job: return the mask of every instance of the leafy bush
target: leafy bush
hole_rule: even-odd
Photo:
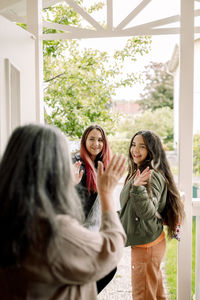
[[[134,134],[135,133],[140,130],[151,130],[158,134],[159,136],[162,140],[166,150],[173,150],[173,110],[168,107],[164,107],[152,112],[147,110],[140,115],[134,116],[136,117],[130,116],[126,116],[123,120],[122,118],[121,124],[118,125],[118,134],[119,134],[124,137],[127,138],[131,139]]]
[[[128,154],[128,151],[130,143],[130,139],[123,139],[109,138],[109,143],[112,153],[113,154],[117,153],[120,154],[124,154],[127,158]]]
[[[200,160],[200,136],[199,134],[195,134],[197,135],[194,135],[193,144],[193,171],[196,176],[200,175],[200,162],[199,164]]]
[[[127,157],[128,156],[128,152],[130,144],[131,138],[125,138],[121,137],[123,138],[108,138],[110,149],[111,147],[112,154],[118,153],[119,154],[123,154]],[[163,145],[163,146],[166,151],[172,150],[173,148],[172,142],[171,144],[170,142]]]

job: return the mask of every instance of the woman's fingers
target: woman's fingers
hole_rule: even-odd
[[[119,158],[118,163],[118,165],[116,167],[116,173],[117,171],[120,177],[121,179],[121,177],[124,173],[126,169],[126,158],[121,155]]]
[[[121,154],[120,155],[116,154],[114,154],[109,165],[107,169],[111,170],[115,172],[119,172],[121,168],[124,168],[126,162],[126,158]]]
[[[112,158],[110,163],[106,169],[104,170],[102,162],[99,162],[98,164],[97,183],[99,192],[107,192],[105,191],[111,192],[115,187],[125,171],[125,166],[126,158],[125,158],[121,155],[119,155],[115,154]]]
[[[116,154],[115,153],[112,157],[110,162],[107,168],[107,170],[113,170],[115,167],[118,159],[118,155]]]
[[[103,163],[100,161],[98,161],[98,168],[97,173],[100,177],[103,173]]]

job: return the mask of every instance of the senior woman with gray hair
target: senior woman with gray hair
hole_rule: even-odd
[[[16,128],[9,140],[0,164],[0,290],[0,299],[11,300],[17,299],[42,300],[93,300],[97,299],[96,281],[110,272],[117,264],[121,258],[125,241],[125,234],[115,210],[113,196],[113,191],[118,181],[125,171],[125,159],[121,156],[114,156],[105,171],[101,162],[99,162],[97,183],[102,209],[102,220],[100,232],[92,232],[82,226],[83,216],[81,204],[74,187],[74,180],[69,151],[65,136],[56,128],[45,125],[30,124]]]

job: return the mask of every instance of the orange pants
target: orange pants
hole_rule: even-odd
[[[134,300],[166,300],[165,292],[163,287],[162,274],[160,267],[163,258],[165,253],[166,247],[166,242],[165,238],[160,242],[154,246],[147,248],[137,247],[131,246],[131,255],[132,277],[132,296]]]

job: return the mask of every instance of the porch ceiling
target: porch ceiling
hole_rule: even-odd
[[[170,3],[166,0],[163,4],[162,11],[158,11],[157,6],[158,0],[139,0],[132,3],[136,7],[132,7],[126,13],[121,20],[121,22],[116,23],[114,8],[114,6],[118,16],[117,3],[112,0],[105,0],[105,4],[107,1],[107,15],[104,23],[108,26],[101,26],[102,18],[97,19],[87,13],[81,6],[77,5],[76,0],[42,0],[43,8],[48,7],[60,2],[65,2],[76,10],[81,16],[85,23],[90,25],[85,28],[81,28],[48,22],[43,22],[44,27],[63,31],[63,33],[43,34],[42,38],[47,40],[56,39],[68,39],[114,37],[127,36],[150,35],[180,34],[180,13],[179,9],[175,15],[164,15],[167,13],[165,8],[169,7],[173,4],[173,0]],[[27,23],[26,12],[26,0],[0,0],[0,14],[2,15],[11,21],[22,23]],[[148,10],[150,6],[155,13],[155,15],[151,20]],[[200,16],[200,8],[195,11],[195,16]],[[200,27],[195,27],[195,32],[200,34]],[[200,0],[195,0],[199,6]],[[140,18],[141,22],[138,22],[138,15]],[[146,23],[142,22],[146,19]]]
[[[4,15],[8,18],[12,18],[13,15],[22,17],[26,16],[26,0],[1,0],[0,3],[0,14]],[[59,2],[61,2],[61,0],[43,0],[43,8],[51,6]]]

